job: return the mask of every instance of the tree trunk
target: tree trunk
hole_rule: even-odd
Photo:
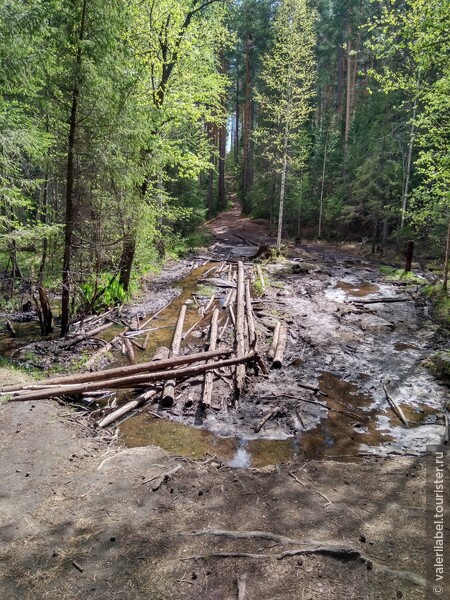
[[[251,140],[250,142],[251,132],[252,91],[250,51],[252,43],[252,37],[250,33],[247,36],[245,51],[246,77],[245,84],[245,97],[244,112],[243,135],[243,155],[242,178],[242,188],[243,210],[244,214],[250,212],[250,207],[248,201],[248,194],[251,184],[251,169],[250,164]]]
[[[218,181],[218,205],[219,209],[223,209],[226,207],[225,184],[225,171],[226,149],[227,129],[225,121],[219,128],[219,138],[218,142],[219,156]],[[225,60],[222,55],[221,60],[221,73],[226,75],[227,69],[227,65]],[[222,107],[224,114],[226,111],[226,97],[222,97]]]
[[[132,232],[125,235],[123,245],[122,253],[119,265],[119,282],[125,291],[129,290],[132,268],[136,247],[136,240],[134,232]]]
[[[447,291],[448,287],[448,278],[450,258],[450,217],[449,220],[447,234],[446,249],[444,267],[443,288],[446,292]]]
[[[79,82],[79,72],[82,60],[82,42],[84,38],[87,7],[87,0],[83,0],[81,19],[79,34],[79,41],[76,58],[76,68],[75,81],[72,93],[72,97],[68,143],[66,180],[65,217],[65,228],[62,283],[61,326],[61,336],[65,336],[68,332],[70,313],[70,291],[71,259],[72,245],[74,229],[74,210],[73,201],[75,182],[74,171],[75,163],[74,159],[77,128],[78,124]]]
[[[289,124],[286,121],[285,128],[284,139],[283,160],[283,164],[281,176],[280,194],[279,207],[278,226],[277,237],[277,249],[280,250],[281,248],[282,232],[283,224],[284,202],[285,198],[286,178],[287,174],[288,154]]]
[[[234,145],[234,159],[235,165],[238,165],[239,159],[239,127],[240,111],[240,107],[239,92],[240,94],[239,85],[239,74],[237,70],[236,81],[236,97],[235,120],[235,132]]]
[[[350,132],[351,113],[352,77],[351,52],[351,26],[348,30],[347,51],[347,75],[346,98],[345,128],[345,149],[346,155],[348,152],[348,144]]]
[[[320,203],[319,208],[319,214],[318,237],[321,238],[322,228],[323,206],[324,186],[325,179],[326,163],[327,158],[328,140],[328,135],[325,142],[322,175],[321,186]]]
[[[412,155],[415,138],[415,123],[417,108],[417,100],[414,100],[412,118],[410,137],[408,148],[407,163],[406,168],[405,181],[402,196],[402,204],[400,228],[397,244],[399,249],[403,232],[406,214],[407,201],[408,197],[412,160]]]

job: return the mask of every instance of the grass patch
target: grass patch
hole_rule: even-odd
[[[197,296],[204,297],[208,297],[212,296],[214,292],[214,287],[203,284],[199,284],[197,288],[196,293]]]
[[[385,276],[388,281],[403,281],[418,284],[425,284],[424,279],[416,275],[411,271],[407,272],[403,269],[389,266],[385,265],[381,265],[379,269],[380,273]]]

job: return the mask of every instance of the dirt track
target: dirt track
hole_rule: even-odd
[[[256,398],[284,389],[294,396],[300,367],[303,380],[316,381],[323,370],[357,384],[360,393],[370,394],[376,413],[389,421],[396,453],[404,446],[418,456],[358,457],[365,431],[355,431],[352,420],[341,429],[342,420],[321,420],[344,438],[345,448],[335,444],[333,454],[351,454],[355,457],[344,462],[321,458],[329,452],[320,452],[305,458],[300,451],[286,464],[281,460],[261,469],[233,469],[214,457],[197,462],[171,455],[157,447],[125,448],[108,436],[99,437],[88,422],[70,409],[49,401],[1,405],[0,477],[1,485],[0,589],[4,599],[181,599],[230,600],[238,598],[237,579],[247,578],[245,600],[316,600],[424,598],[424,460],[420,448],[442,430],[427,413],[409,441],[383,404],[380,387],[372,388],[373,382],[385,375],[394,380],[398,394],[405,400],[423,390],[437,404],[446,392],[423,371],[419,361],[433,347],[434,329],[419,303],[403,318],[400,313],[356,314],[357,319],[373,315],[395,324],[393,328],[375,321],[360,323],[342,301],[363,281],[374,285],[376,267],[350,254],[322,246],[300,248],[306,268],[295,273],[286,265],[270,267],[275,290],[293,324],[287,352],[290,366],[252,388],[242,408],[250,421],[242,426],[231,421],[232,427],[244,429],[273,403],[269,398],[250,410]],[[352,548],[356,555],[349,559],[315,553],[279,558],[285,550],[297,550],[312,541]],[[293,433],[288,414],[261,433],[278,438]],[[324,415],[304,411],[302,417],[311,427]],[[326,379],[331,403],[341,399],[331,391],[339,388],[334,379]],[[240,218],[225,216],[228,234],[238,220],[237,230],[242,232]],[[272,555],[261,557],[210,557],[215,553]],[[394,351],[395,346],[413,338],[415,348]],[[410,419],[420,410],[423,400],[411,404]],[[311,442],[317,450],[318,439],[308,432],[302,435]],[[260,238],[264,232],[252,231],[252,239]],[[384,349],[381,353],[376,345],[381,338]],[[336,302],[342,307],[336,317]],[[218,219],[213,227],[223,227]]]

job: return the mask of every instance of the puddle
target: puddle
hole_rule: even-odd
[[[14,352],[31,342],[41,339],[40,331],[40,324],[36,321],[26,321],[24,322],[12,321],[16,335],[14,338],[5,330],[0,333],[0,355],[9,357],[13,355]]]
[[[200,287],[207,290],[208,286],[200,284],[198,280],[215,264],[208,263],[194,269],[174,287],[180,290],[179,294],[158,316],[147,325],[145,329],[151,329],[146,351],[136,350],[136,355],[138,362],[145,362],[151,360],[157,348],[163,346],[170,347],[174,331],[180,310],[183,304],[189,300],[194,302],[188,304],[184,325],[184,332],[188,331],[200,318],[194,296]],[[128,363],[126,356],[118,355],[114,362],[107,367],[114,368]],[[103,337],[107,341],[119,333],[123,328],[118,327],[116,332],[114,326],[107,331],[108,337]],[[201,326],[205,328],[208,326],[212,311],[209,312]],[[143,343],[146,333],[134,338],[139,343]],[[192,346],[194,336],[190,335],[187,339]],[[144,321],[154,313],[150,313],[140,321]],[[182,340],[182,349],[185,342]],[[220,305],[218,300],[215,305]]]
[[[342,380],[329,372],[322,372],[319,381],[320,390],[328,395],[322,398],[330,408],[355,413],[358,417],[349,416],[333,411],[328,411],[328,416],[320,422],[316,428],[307,431],[302,434],[299,442],[301,454],[308,458],[344,457],[357,454],[362,443],[372,446],[378,446],[393,440],[388,431],[377,429],[376,410],[366,410],[374,402],[370,396],[359,393],[356,385]]]
[[[368,296],[377,292],[381,289],[378,285],[366,283],[361,283],[361,285],[356,284],[352,284],[344,281],[338,281],[336,284],[336,288],[343,290],[347,295],[358,297],[363,297]]]
[[[156,445],[173,454],[195,460],[213,456],[227,465],[236,468],[258,468],[278,463],[286,463],[292,461],[298,453],[298,441],[293,437],[282,440],[254,439],[241,439],[234,437],[221,437],[203,429],[196,428],[176,422],[160,419],[144,413],[140,414],[122,423],[120,428],[122,443],[127,447],[139,447],[149,445]]]
[[[418,347],[414,344],[401,342],[397,342],[396,344],[395,342],[394,349],[397,351],[399,351],[418,350]]]

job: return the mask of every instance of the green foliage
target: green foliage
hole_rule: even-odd
[[[108,273],[104,273],[97,277],[92,277],[86,282],[81,285],[80,290],[83,305],[88,306],[95,312],[100,312],[105,309],[114,306],[122,304],[129,298],[130,294],[124,291],[123,287],[117,280],[117,276],[113,276]]]

